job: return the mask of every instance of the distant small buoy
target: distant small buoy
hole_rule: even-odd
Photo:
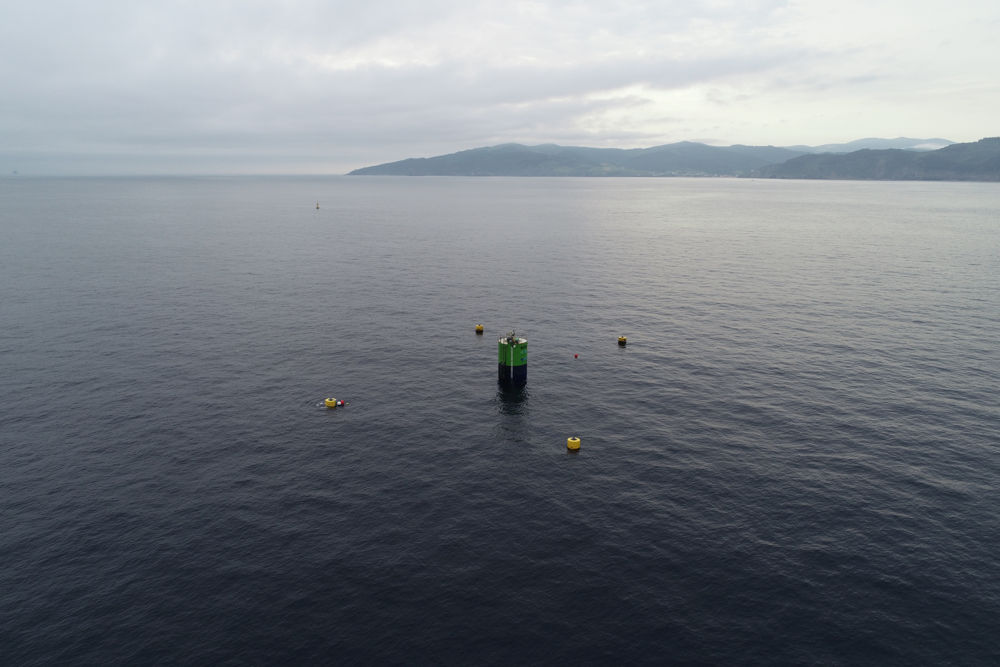
[[[343,402],[338,402],[337,398],[326,398],[324,402],[327,408],[335,408]]]
[[[574,354],[574,357],[575,359],[578,358],[578,354]]]
[[[576,437],[569,437],[567,440],[567,449],[575,451],[580,449],[580,438]]]
[[[483,334],[484,332],[484,326],[481,324],[477,324],[475,328],[475,332],[478,334]]]
[[[316,209],[319,210],[320,208],[319,202],[317,202],[316,205]]]
[[[624,336],[619,336],[618,339],[618,344],[621,346],[625,346],[627,343],[627,338]]]

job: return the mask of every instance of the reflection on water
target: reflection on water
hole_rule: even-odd
[[[505,415],[518,415],[527,414],[527,402],[529,395],[527,388],[523,386],[512,386],[508,384],[502,384],[498,383],[497,398],[497,404],[499,413]]]

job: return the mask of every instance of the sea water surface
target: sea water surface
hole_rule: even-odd
[[[715,179],[211,178],[42,179],[0,178],[0,662],[6,664],[997,664],[1000,660],[1000,192],[996,184],[772,181]],[[529,340],[528,383],[520,392],[496,385],[496,339],[512,329]],[[345,408],[324,409],[325,396],[349,401]],[[581,437],[580,453],[566,451],[568,436]]]

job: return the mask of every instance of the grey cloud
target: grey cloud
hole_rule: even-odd
[[[661,118],[660,126],[614,127],[595,137],[577,121],[592,114],[646,110],[651,100],[627,90],[671,91],[713,84],[704,104],[722,112],[726,100],[747,99],[737,84],[754,80],[755,92],[773,90],[814,100],[817,91],[833,96],[879,84],[886,90],[905,87],[909,81],[876,61],[848,68],[845,57],[864,62],[863,46],[850,53],[827,45],[768,38],[767,31],[800,6],[780,1],[632,2],[619,6],[587,1],[534,3],[456,2],[438,0],[359,3],[354,0],[245,1],[129,3],[43,0],[5,7],[0,27],[0,157],[25,160],[30,155],[162,156],[164,165],[180,165],[185,155],[202,165],[246,155],[277,164],[339,162],[347,169],[359,155],[366,162],[405,157],[418,148],[437,154],[494,140],[620,142],[656,141],[671,127],[716,133],[716,126],[698,126],[695,118],[645,112],[645,118]],[[398,44],[412,44],[426,56],[388,66],[371,54]],[[324,69],[317,57],[348,57],[362,53],[354,68]],[[731,121],[734,128],[758,122],[740,115]],[[699,48],[701,37],[716,45]]]

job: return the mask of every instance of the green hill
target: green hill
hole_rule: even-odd
[[[770,178],[871,180],[945,180],[1000,181],[1000,136],[971,143],[951,144],[936,150],[920,150],[916,148],[951,143],[943,139],[867,139],[815,148],[800,147],[796,149],[768,146],[742,146],[715,147],[693,142],[682,142],[640,149],[571,147],[552,144],[529,146],[513,143],[479,148],[428,158],[413,158],[354,170],[349,175],[475,176],[750,176]],[[856,145],[911,146],[907,149],[896,148],[844,151]],[[821,147],[835,152],[817,152]]]
[[[953,144],[937,150],[920,152],[895,149],[881,150],[861,150],[844,154],[825,153],[799,156],[779,164],[775,164],[758,169],[752,175],[770,178],[872,180],[929,180],[1000,181],[1000,136],[969,143]]]
[[[414,158],[354,170],[349,175],[437,175],[460,176],[735,176],[766,165],[798,156],[803,152],[769,146],[765,147],[743,146],[715,147],[689,141],[642,149],[568,147],[551,144],[532,146],[509,144],[473,149],[430,158]]]

